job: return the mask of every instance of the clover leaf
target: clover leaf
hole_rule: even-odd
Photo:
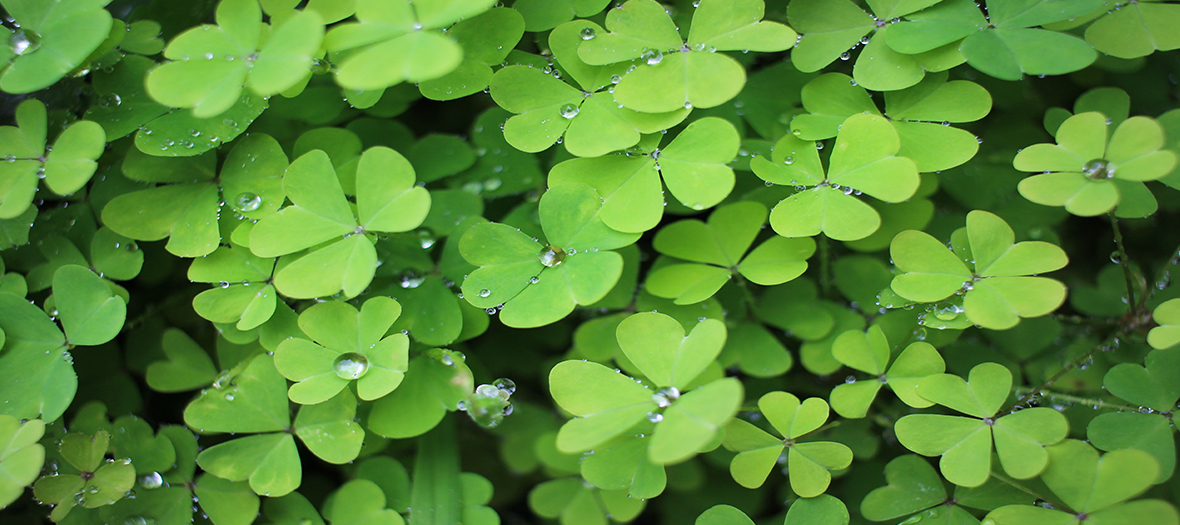
[[[982,485],[990,475],[993,439],[1003,469],[1016,479],[1027,479],[1039,475],[1049,462],[1049,456],[1044,447],[1061,441],[1068,434],[1068,422],[1061,413],[1050,408],[1032,408],[998,416],[1001,407],[1010,394],[1011,372],[1000,364],[983,363],[972,368],[967,381],[953,374],[935,374],[922,379],[917,388],[919,396],[972,417],[931,414],[913,414],[902,417],[894,426],[898,439],[906,448],[926,456],[941,456],[940,468],[944,477],[957,485],[972,487]]]
[[[1092,446],[1077,440],[1067,440],[1047,449],[1052,459],[1041,478],[1067,508],[1053,509],[1028,505],[1012,505],[1001,507],[989,513],[985,520],[998,525],[1007,524],[1073,523],[1088,524],[1131,522],[1170,524],[1180,523],[1180,517],[1174,507],[1161,500],[1126,501],[1151,487],[1159,470],[1154,461],[1147,453],[1137,450],[1116,450],[1100,456]]]
[[[513,9],[498,7],[489,10],[477,16],[460,21],[448,30],[447,34],[463,48],[463,60],[456,69],[441,77],[420,82],[419,89],[425,97],[434,100],[451,100],[477,93],[487,88],[493,76],[492,66],[501,64],[520,40],[525,29],[525,22],[520,13]]]
[[[886,35],[899,18],[939,3],[940,0],[915,0],[896,2],[868,2],[873,14],[867,13],[850,1],[803,0],[793,2],[788,8],[789,21],[800,34],[800,39],[792,53],[792,61],[802,72],[813,72],[824,68],[837,59],[849,60],[849,50],[863,44],[865,48],[855,63],[853,71],[857,82],[870,90],[891,91],[907,88],[922,80],[926,69],[937,70],[949,69],[962,61],[948,63],[937,68],[926,66],[920,58],[904,55],[885,45]]]
[[[1152,318],[1158,325],[1149,331],[1147,341],[1152,347],[1158,349],[1165,349],[1173,347],[1180,342],[1180,305],[1180,300],[1172,299],[1162,303],[1156,307],[1152,314]]]
[[[8,33],[8,45],[0,50],[0,88],[9,93],[28,93],[48,87],[79,66],[105,41],[112,26],[112,17],[105,8],[110,0],[73,0],[49,3],[6,0],[3,5],[8,15],[18,25]]]
[[[693,525],[753,525],[754,523],[745,513],[738,509],[729,505],[714,505],[702,513],[697,518]]]
[[[527,32],[539,32],[549,30],[569,21],[575,17],[588,18],[599,13],[610,4],[609,0],[517,0],[511,7],[521,13],[524,18]]]
[[[188,109],[174,109],[141,125],[135,136],[135,145],[144,154],[161,157],[189,157],[203,154],[237,138],[269,107],[268,98],[257,95],[253,90],[243,90],[240,97],[222,113],[211,117],[198,117]]]
[[[341,302],[325,302],[314,305],[299,315],[299,326],[314,342],[298,338],[284,340],[275,351],[275,367],[287,378],[296,383],[288,390],[291,400],[304,405],[316,405],[333,397],[356,380],[358,396],[363,400],[369,401],[383,397],[398,387],[408,367],[408,337],[401,333],[385,336],[401,312],[401,305],[388,297],[377,296],[366,300],[359,312],[351,305]]]
[[[657,313],[641,313],[630,316],[620,324],[617,333],[619,345],[632,363],[660,390],[655,391],[640,383],[597,363],[582,361],[563,361],[550,371],[550,387],[555,401],[563,408],[579,417],[566,423],[558,433],[557,446],[559,450],[571,453],[593,448],[617,436],[646,419],[656,424],[646,456],[653,462],[661,464],[676,463],[689,458],[712,439],[726,421],[733,416],[741,399],[741,384],[731,378],[718,379],[681,395],[680,389],[688,387],[715,358],[724,345],[725,329],[719,320],[707,320],[699,323],[686,338],[683,326],[671,317]]]
[[[406,522],[395,509],[386,508],[386,496],[380,487],[372,481],[365,479],[354,479],[344,484],[331,495],[325,504],[324,515],[332,525],[367,523],[394,525],[400,525]]]
[[[528,501],[530,509],[539,516],[552,519],[558,519],[564,525],[573,525],[587,522],[605,524],[610,519],[623,524],[633,520],[645,509],[646,503],[643,499],[630,497],[625,490],[607,491],[588,485],[578,478],[559,478],[540,483],[529,492]]]
[[[293,204],[258,222],[250,232],[250,250],[259,257],[283,256],[311,248],[306,254],[289,262],[275,273],[274,283],[279,292],[294,298],[310,298],[329,295],[342,291],[350,298],[360,294],[371,282],[377,267],[377,255],[370,237],[379,233],[408,232],[421,224],[430,209],[430,196],[426,189],[414,184],[414,169],[402,155],[387,147],[373,147],[362,153],[356,168],[356,212],[352,209],[329,158],[323,150],[313,150],[296,159],[283,176],[283,190]]]
[[[45,425],[41,420],[30,420],[23,422],[11,416],[0,414],[0,441],[3,445],[0,449],[0,510],[17,500],[24,491],[25,487],[33,483],[39,475],[45,459],[45,448],[38,442],[44,433]]]
[[[271,356],[260,352],[240,365],[212,390],[205,390],[186,407],[184,415],[186,424],[202,433],[229,432],[254,434],[224,442],[201,451],[195,460],[206,472],[229,481],[249,481],[249,487],[257,494],[278,497],[289,493],[301,484],[302,470],[294,436],[298,436],[311,451],[325,461],[342,464],[356,458],[365,434],[355,419],[356,400],[349,391],[320,404],[301,408],[293,426],[286,394],[286,381],[276,368]]]
[[[1175,470],[1176,458],[1174,431],[1169,419],[1161,413],[1119,412],[1106,412],[1092,419],[1087,426],[1087,438],[1091,444],[1101,450],[1108,451],[1127,449],[1136,449],[1150,454],[1155,460],[1159,467],[1156,483],[1162,483],[1171,477]]]
[[[1166,51],[1180,48],[1180,41],[1166,28],[1180,21],[1180,7],[1170,4],[1147,2],[1135,2],[1119,5],[1113,10],[1097,19],[1086,29],[1085,38],[1098,51],[1118,58],[1129,59],[1151,55],[1155,50]]]
[[[844,418],[864,418],[869,408],[882,386],[888,385],[903,402],[914,408],[925,408],[934,404],[918,394],[918,384],[924,377],[945,372],[945,363],[937,350],[928,343],[920,341],[909,344],[890,365],[890,345],[880,325],[873,325],[866,331],[850,331],[842,333],[832,344],[832,355],[838,361],[849,367],[877,377],[872,379],[848,382],[837,386],[832,390],[830,398],[831,407]]]
[[[890,253],[898,269],[903,271],[891,281],[891,290],[903,298],[920,303],[937,303],[932,306],[936,314],[952,319],[962,313],[972,323],[991,329],[1006,329],[1016,325],[1023,317],[1037,317],[1053,311],[1065,300],[1065,286],[1057,280],[1028,276],[1060,269],[1068,263],[1064,251],[1054,245],[1039,241],[1014,242],[1014,232],[1002,219],[988,212],[976,210],[968,214],[965,235],[957,233],[953,238],[954,252],[926,233],[910,230],[898,234],[891,244]],[[962,296],[962,308],[938,302]],[[969,255],[961,259],[958,252]]]
[[[787,468],[792,490],[801,497],[809,498],[824,493],[831,481],[830,471],[847,468],[852,462],[852,451],[845,445],[833,442],[798,442],[797,439],[816,430],[826,422],[828,417],[828,404],[819,398],[809,398],[801,402],[795,395],[775,390],[762,396],[757,403],[762,414],[783,439],[778,438],[741,419],[734,419],[726,427],[725,447],[739,453],[730,463],[730,472],[735,481],[746,488],[758,488],[763,484],[785,450],[787,451]]]
[[[333,62],[337,63],[336,80],[343,87],[353,90],[380,90],[404,81],[421,82],[440,78],[462,65],[464,50],[455,40],[436,30],[449,27],[457,21],[481,14],[493,6],[494,0],[461,1],[449,0],[416,0],[391,6],[381,0],[357,0],[356,5],[356,22],[335,26],[325,35],[324,45],[329,51]]]
[[[1103,0],[1083,0],[1072,2],[1062,2],[1051,0],[989,0],[986,5],[986,17],[978,5],[968,0],[946,0],[928,9],[906,15],[907,21],[892,28],[886,41],[894,51],[910,55],[931,52],[937,48],[956,49],[968,64],[986,74],[1003,80],[1019,80],[1024,75],[1059,75],[1082,69],[1094,62],[1098,55],[1091,46],[1077,37],[1036,27],[1086,14],[1103,6]]]
[[[542,151],[560,140],[571,154],[581,157],[596,157],[633,146],[639,142],[642,134],[654,133],[677,125],[687,117],[692,109],[680,108],[664,113],[643,113],[617,105],[611,94],[620,75],[624,74],[626,65],[591,66],[584,63],[577,54],[578,44],[604,30],[592,22],[579,20],[560,25],[549,34],[549,44],[555,58],[579,89],[537,68],[521,65],[510,66],[498,71],[491,81],[490,93],[498,105],[516,115],[504,123],[504,138],[516,148],[528,152]]]
[[[797,35],[783,24],[762,21],[765,7],[761,0],[703,0],[696,4],[687,43],[681,38],[674,23],[662,6],[653,0],[630,0],[617,9],[609,10],[605,20],[606,34],[598,34],[578,46],[578,56],[589,65],[604,65],[627,61],[638,60],[637,68],[623,76],[614,91],[615,100],[627,108],[647,113],[663,113],[691,107],[711,108],[729,101],[741,91],[746,79],[744,70],[736,60],[717,51],[753,50],[758,51],[782,51],[791,48]]]
[[[746,252],[765,223],[767,211],[762,204],[746,201],[719,207],[710,216],[707,224],[694,219],[678,221],[661,229],[652,244],[657,251],[692,263],[666,265],[651,273],[645,285],[647,290],[658,297],[673,298],[675,304],[691,304],[708,299],[736,274],[757,284],[767,286],[778,285],[798,277],[808,268],[806,260],[815,252],[815,243],[810,239],[790,239],[774,235],[746,256]],[[712,241],[711,245],[701,245],[705,239]]]
[[[142,267],[144,255],[135,241],[114,232],[105,226],[97,230],[89,240],[89,257],[85,256],[79,248],[66,236],[56,233],[50,233],[36,242],[37,248],[47,261],[30,269],[26,275],[29,291],[40,291],[51,286],[54,273],[60,268],[67,265],[75,265],[90,268],[101,277],[113,281],[124,281],[136,278]]]
[[[603,490],[626,490],[630,496],[643,499],[656,497],[664,491],[667,481],[667,475],[664,465],[650,461],[647,452],[651,442],[650,425],[646,425],[644,432],[633,435],[623,435],[609,441],[595,449],[594,454],[585,456],[580,462],[580,472],[586,481]]]
[[[432,430],[448,412],[458,410],[460,402],[466,400],[474,390],[473,372],[466,366],[464,357],[460,352],[438,349],[431,349],[410,360],[404,381],[397,389],[375,402],[368,418],[368,428],[379,435],[391,438],[404,438],[417,436]]]
[[[34,486],[34,495],[39,501],[55,506],[49,518],[56,522],[62,522],[75,506],[91,509],[113,504],[123,498],[135,483],[135,470],[129,459],[105,459],[111,436],[106,430],[99,430],[92,435],[75,432],[64,435],[59,442],[60,457],[66,462],[59,473],[38,479]]]
[[[280,26],[274,18],[276,27],[265,26],[270,36],[260,43],[263,28],[261,8],[256,0],[221,0],[216,10],[217,25],[201,25],[188,30],[172,40],[164,52],[164,57],[172,61],[151,71],[145,79],[147,91],[158,102],[173,107],[192,108],[194,117],[205,118],[216,116],[228,110],[239,100],[244,85],[261,97],[268,97],[286,90],[308,75],[314,53],[318,51],[323,34],[323,20],[314,10],[304,10],[284,19]]]
[[[626,233],[640,233],[656,227],[662,217],[664,206],[661,179],[675,198],[690,209],[701,210],[716,205],[728,195],[734,186],[733,170],[726,165],[734,158],[740,146],[740,139],[732,124],[722,118],[706,117],[692,122],[662,149],[657,145],[658,136],[641,143],[639,149],[623,155],[611,155],[590,159],[571,159],[554,166],[549,175],[550,188],[573,183],[589,184],[602,198],[601,220],[610,228]]]
[[[66,128],[56,139],[52,146],[47,146],[47,115],[45,105],[38,100],[28,99],[17,106],[15,118],[17,126],[0,126],[0,152],[5,160],[0,165],[0,219],[10,219],[22,215],[31,204],[41,178],[47,186],[56,195],[71,195],[85,186],[97,168],[97,161],[105,146],[106,137],[101,126],[91,121],[79,121]]]
[[[237,329],[245,331],[255,329],[270,319],[275,311],[277,300],[274,285],[270,282],[274,273],[275,259],[255,257],[248,249],[231,243],[230,246],[220,246],[212,253],[204,257],[194,259],[187,274],[190,281],[217,284],[214,288],[202,292],[193,298],[193,307],[197,314],[215,323],[234,323]]]
[[[885,477],[887,485],[873,490],[862,500],[860,509],[863,516],[872,521],[888,521],[914,514],[911,523],[927,521],[952,524],[977,524],[979,520],[957,504],[963,491],[962,487],[956,488],[954,499],[949,499],[941,478],[927,461],[915,455],[903,455],[893,459],[885,466]]]
[[[1120,216],[1139,216],[1119,213],[1120,196],[1126,193],[1143,193],[1143,181],[1156,180],[1170,173],[1177,163],[1177,154],[1163,148],[1165,144],[1164,131],[1159,123],[1148,117],[1133,117],[1122,122],[1108,138],[1108,120],[1102,113],[1087,112],[1071,116],[1056,131],[1057,144],[1036,144],[1022,150],[1013,161],[1014,167],[1021,171],[1043,173],[1022,180],[1018,188],[1021,194],[1032,202],[1049,206],[1064,206],[1067,212],[1081,216],[1093,216],[1113,210]]]
[[[227,216],[232,212],[243,218],[259,219],[274,213],[284,201],[279,178],[287,167],[287,157],[276,140],[268,135],[259,133],[250,135],[237,143],[217,175],[215,154],[184,158],[165,158],[149,156],[131,149],[123,165],[124,174],[131,180],[160,184],[151,188],[122,194],[112,199],[102,210],[103,223],[115,232],[135,240],[152,241],[169,238],[166,248],[169,252],[182,257],[197,257],[212,254],[221,242],[219,219],[224,207]]]
[[[864,88],[846,75],[838,73],[827,73],[808,82],[800,92],[803,107],[808,113],[795,116],[791,122],[792,133],[803,140],[823,140],[837,136],[843,122],[851,115],[866,112],[887,117],[901,140],[901,147],[896,155],[912,159],[921,173],[945,170],[963,164],[974,157],[979,147],[978,139],[969,132],[949,125],[976,121],[987,115],[992,107],[992,97],[981,85],[962,80],[947,81],[948,73],[931,73],[914,86],[884,94],[885,110],[883,114]]]
[[[879,214],[872,207],[853,196],[853,192],[862,192],[887,202],[901,202],[914,196],[920,181],[916,166],[912,160],[897,156],[900,146],[900,139],[897,133],[883,117],[865,114],[856,114],[847,118],[839,129],[826,174],[815,144],[787,134],[776,143],[771,159],[760,156],[751,160],[751,167],[756,175],[769,183],[794,185],[799,190],[776,205],[770,215],[770,224],[778,234],[787,237],[807,237],[822,233],[836,240],[855,240],[864,238],[875,232],[881,222]]]
[[[1144,366],[1132,363],[1122,363],[1111,368],[1106,374],[1103,381],[1105,388],[1111,393],[1132,403],[1161,412],[1169,412],[1173,410],[1180,399],[1180,357],[1177,353],[1164,350],[1152,350],[1144,360]]]
[[[491,309],[491,314],[501,304],[500,318],[506,325],[514,327],[533,327],[551,323],[568,315],[576,306],[596,303],[609,292],[621,275],[623,258],[613,250],[634,242],[638,235],[617,232],[606,226],[600,217],[602,200],[592,188],[583,184],[567,184],[553,187],[542,196],[539,203],[540,222],[547,239],[543,244],[514,228],[500,223],[480,223],[473,226],[460,238],[459,251],[467,261],[480,267],[468,275],[462,285],[464,298],[475,307]]]

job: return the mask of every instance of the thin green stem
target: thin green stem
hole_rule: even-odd
[[[1069,363],[1038,387],[1030,390],[1018,399],[1013,406],[1025,405],[1039,393],[1052,385],[1063,376],[1074,369],[1092,360],[1094,353],[1108,347],[1115,341],[1117,341],[1117,336],[1111,336],[1072,362]]]
[[[1171,268],[1176,265],[1180,264],[1180,245],[1171,252],[1168,260],[1164,262],[1157,274],[1153,284],[1147,291],[1144,301],[1149,300],[1154,294],[1157,291],[1165,289],[1170,283],[1171,279]]]
[[[745,278],[741,274],[734,271],[733,275],[743,295],[744,299],[747,304],[751,318],[757,318],[756,310],[756,301],[746,282]]]
[[[1129,312],[1133,312],[1137,307],[1135,296],[1134,278],[1131,272],[1130,261],[1126,249],[1117,217],[1111,211],[1110,216],[1114,238],[1118,252],[1119,264],[1122,268],[1127,288],[1128,298]]]
[[[1117,404],[1094,398],[1087,398],[1061,393],[1043,390],[1042,393],[1044,398],[1050,401],[1090,406],[1096,409],[1108,408],[1110,409],[1130,411],[1137,411],[1139,407],[1133,407],[1126,405]],[[1014,394],[1019,395],[1024,395],[1032,391],[1027,388],[1018,387],[1013,389]]]

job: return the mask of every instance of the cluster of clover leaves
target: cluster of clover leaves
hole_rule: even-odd
[[[1167,62],[1153,53],[1180,49],[1180,5],[1163,1],[972,0],[515,0],[222,0],[218,1],[2,0],[8,46],[0,46],[0,88],[13,116],[0,135],[0,516],[50,521],[66,524],[332,524],[495,525],[517,497],[538,517],[569,525],[624,523],[662,513],[666,523],[753,524],[747,513],[788,525],[875,522],[977,525],[1180,523],[1166,490],[1176,487],[1174,419],[1180,390],[1180,289],[1168,285],[1177,250],[1150,280],[1130,259],[1119,222],[1175,212],[1171,188],[1180,188],[1180,110],[1132,116],[1127,92],[1103,86],[1081,93],[1071,110],[1018,102],[1023,93],[1000,82],[1080,72],[1165,83]],[[1108,218],[1116,243],[1115,263],[1091,275],[1048,274],[1068,267],[1066,216]],[[1043,128],[1002,120],[1032,107]]]

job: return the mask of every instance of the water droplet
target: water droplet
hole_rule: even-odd
[[[1089,161],[1085,164],[1082,171],[1085,176],[1092,180],[1107,180],[1113,178],[1116,170],[1115,166],[1104,159],[1097,159]]]
[[[41,37],[37,32],[23,29],[18,29],[10,35],[9,42],[9,47],[13,54],[18,56],[32,52],[39,48],[41,41]]]
[[[649,412],[647,415],[647,420],[652,423],[658,423],[662,421],[664,417],[662,414]]]
[[[98,103],[100,106],[109,108],[116,107],[120,105],[122,101],[121,97],[115,93],[106,93],[99,98]]]
[[[580,33],[582,40],[590,40],[596,37],[596,32],[594,28],[590,27],[586,27],[581,30]]]
[[[242,192],[235,199],[234,205],[239,211],[246,212],[251,212],[256,210],[260,207],[262,200],[261,196],[258,195],[251,192]]]
[[[850,53],[846,51],[841,54],[839,58],[843,61],[846,61],[850,59]]]
[[[669,406],[674,401],[680,397],[680,391],[675,387],[668,387],[653,394],[652,399],[661,408]]]
[[[563,118],[567,119],[571,119],[578,115],[580,108],[576,105],[571,103],[567,103],[560,108],[560,114]]]
[[[943,321],[952,321],[959,317],[959,315],[965,310],[960,306],[950,302],[942,302],[934,305],[933,312],[936,318]]]
[[[545,266],[552,267],[560,265],[566,257],[566,253],[562,248],[552,245],[548,245],[539,252],[539,261]]]
[[[142,487],[146,489],[155,489],[161,487],[163,484],[162,476],[157,472],[152,472],[142,477],[139,481]]]
[[[366,357],[358,353],[350,352],[342,354],[335,359],[333,367],[337,376],[343,379],[352,380],[362,377],[367,371],[369,365]]]
[[[612,75],[611,79],[610,80],[612,84],[616,84],[617,85],[621,80],[621,76],[619,75]]]
[[[491,291],[490,290],[485,288],[485,289],[480,290],[477,294],[478,296],[482,298],[486,298],[490,296],[491,295]]]
[[[640,59],[643,60],[646,64],[654,66],[658,64],[662,61],[663,57],[662,51],[654,50],[649,49],[641,54]]]

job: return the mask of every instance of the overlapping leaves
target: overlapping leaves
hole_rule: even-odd
[[[96,123],[84,120],[74,123],[63,131],[52,146],[47,146],[47,114],[45,105],[38,100],[30,99],[21,103],[15,114],[16,126],[0,126],[0,153],[5,158],[0,164],[0,219],[9,219],[19,216],[29,208],[42,178],[52,192],[59,195],[71,195],[85,186],[97,168],[97,160],[104,150],[106,138],[103,129]]]
[[[970,322],[990,329],[1005,329],[1016,325],[1021,318],[1045,315],[1061,305],[1065,297],[1065,286],[1054,279],[1030,276],[1056,270],[1066,266],[1067,260],[1064,251],[1054,245],[1039,241],[1025,241],[1015,244],[1013,230],[1000,218],[988,212],[978,210],[968,213],[966,230],[959,230],[952,237],[953,250],[924,232],[910,230],[898,234],[891,243],[890,254],[901,273],[891,281],[891,290],[903,298],[920,303],[936,303],[932,308],[946,310],[943,321],[952,321],[961,314]],[[949,300],[961,297],[961,306]]]
[[[918,394],[918,385],[924,377],[945,372],[945,363],[936,349],[928,343],[920,341],[909,344],[890,364],[891,348],[880,325],[874,325],[864,332],[857,330],[842,333],[832,344],[832,355],[838,361],[849,367],[876,377],[837,385],[831,392],[830,401],[832,409],[842,416],[848,418],[863,418],[882,387],[888,385],[898,398],[911,407],[924,409],[934,403]]]

